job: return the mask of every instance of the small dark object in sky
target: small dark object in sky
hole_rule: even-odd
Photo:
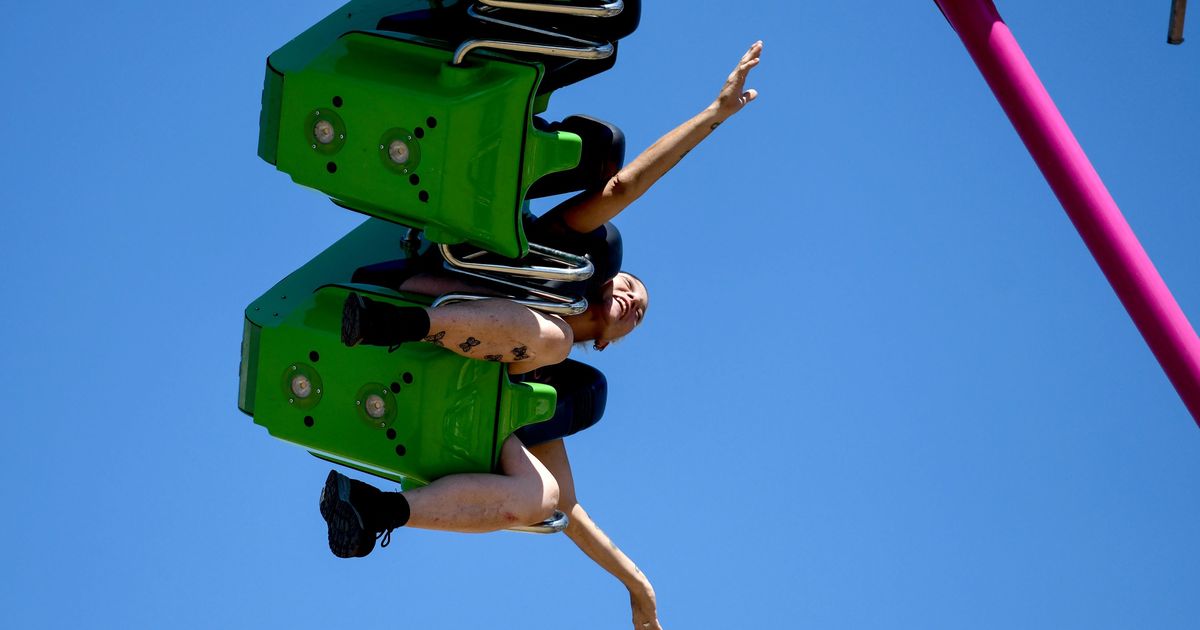
[[[1184,21],[1187,3],[1187,0],[1172,0],[1172,1],[1167,43],[1177,45],[1182,44],[1184,40],[1183,35]]]

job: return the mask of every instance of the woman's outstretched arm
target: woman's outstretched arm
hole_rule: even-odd
[[[570,466],[563,441],[561,439],[530,447],[529,451],[545,466],[557,481],[559,492],[558,509],[568,515],[569,523],[564,533],[591,559],[620,581],[629,591],[633,625],[634,630],[662,630],[657,614],[656,595],[650,582],[631,559],[620,550],[589,517],[577,500]]]
[[[748,73],[760,62],[763,45],[761,41],[753,44],[740,60],[727,79],[717,98],[705,109],[668,133],[653,144],[611,178],[601,190],[590,192],[570,202],[570,208],[564,212],[563,219],[568,227],[579,233],[587,233],[599,227],[616,216],[646,191],[721,124],[757,97],[757,90],[744,88]]]

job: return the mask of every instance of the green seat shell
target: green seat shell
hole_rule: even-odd
[[[421,305],[423,297],[387,293],[381,288],[347,284],[355,268],[397,254],[397,243],[404,241],[405,228],[372,218],[260,297],[247,308],[242,347],[239,407],[274,437],[302,446],[319,457],[402,483],[407,488],[422,485],[447,474],[497,471],[501,444],[517,428],[550,418],[555,408],[555,392],[550,386],[511,382],[504,364],[467,359],[430,343],[413,342],[394,349],[366,346],[345,347],[340,340],[341,311],[345,298],[351,290],[368,293],[375,299],[403,305]]]
[[[306,33],[269,57],[260,129],[259,154],[299,184],[319,190],[349,209],[424,230],[431,241],[448,244],[465,243],[508,257],[522,257],[529,249],[519,216],[529,188],[540,178],[578,165],[583,143],[576,133],[538,131],[532,117],[546,103],[536,95],[545,70],[541,64],[488,53],[471,54],[463,65],[451,65],[452,51],[407,34],[366,29],[341,32],[323,22]]]

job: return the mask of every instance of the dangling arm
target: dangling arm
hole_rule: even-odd
[[[564,204],[570,207],[563,213],[563,220],[569,228],[580,233],[590,232],[612,219],[643,194],[721,124],[757,97],[757,89],[745,90],[745,81],[750,71],[759,63],[763,46],[760,40],[751,46],[728,77],[717,98],[702,111],[662,137],[612,177],[601,190],[587,192]]]
[[[569,523],[565,533],[587,556],[620,581],[629,591],[633,625],[634,630],[662,630],[657,615],[656,595],[650,582],[631,559],[620,550],[590,518],[586,511],[577,502],[570,466],[563,441],[560,439],[528,448],[530,452],[541,461],[555,478],[560,490],[558,509],[568,515]]]

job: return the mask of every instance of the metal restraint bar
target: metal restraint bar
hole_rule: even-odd
[[[588,303],[586,299],[582,299],[565,304],[558,304],[546,301],[508,297],[502,299],[525,306],[528,308],[542,312],[564,316],[577,315],[587,310]],[[432,303],[433,308],[448,304],[489,299],[497,299],[497,296],[491,296],[478,294],[452,293],[441,296]]]
[[[538,287],[514,281],[523,278],[544,280],[579,281],[589,279],[595,271],[592,263],[585,258],[543,246],[530,243],[530,253],[564,265],[563,267],[527,266],[516,266],[470,262],[474,259],[487,253],[482,251],[460,258],[454,255],[449,246],[440,244],[439,248],[448,269],[457,273],[498,285],[505,289],[523,292],[526,298],[510,296],[509,300],[536,310],[561,315],[573,315],[581,313],[587,309],[587,299],[575,299],[550,292]],[[488,299],[496,296],[479,294],[451,293],[438,298],[432,306],[465,301]]]
[[[596,7],[587,7],[557,3],[534,2],[510,0],[478,0],[481,4],[493,7],[538,12],[552,13],[575,16],[604,18],[618,16],[624,9],[623,0],[605,3]]]
[[[544,280],[555,280],[571,282],[585,280],[591,277],[594,270],[592,263],[586,258],[533,243],[529,243],[529,252],[544,259],[564,265],[563,267],[519,266],[471,262],[471,259],[487,254],[482,251],[460,258],[454,255],[449,246],[444,244],[438,245],[443,257],[449,265],[456,269],[498,274],[502,276],[522,277]]]
[[[548,534],[557,533],[565,530],[569,523],[568,517],[560,511],[555,510],[554,514],[548,519],[536,525],[513,527],[507,531],[542,534]]]
[[[574,299],[545,291],[541,289],[507,281],[496,277],[460,270],[454,270],[458,273],[520,291],[528,297],[522,298],[506,293],[504,298],[536,310],[565,316],[578,314],[584,312],[588,306],[586,298]],[[433,303],[434,307],[452,303],[488,299],[497,296],[465,293],[450,293],[440,297]]]
[[[453,65],[461,64],[466,55],[475,49],[486,49],[510,51],[576,59],[600,60],[610,57],[616,48],[609,42],[602,43],[589,41],[559,33],[483,15],[473,6],[468,8],[467,13],[472,18],[554,39],[566,41],[578,45],[577,47],[552,45],[517,41],[479,39],[464,41],[455,51]],[[484,5],[484,11],[494,8]],[[529,5],[534,3],[510,3]]]

